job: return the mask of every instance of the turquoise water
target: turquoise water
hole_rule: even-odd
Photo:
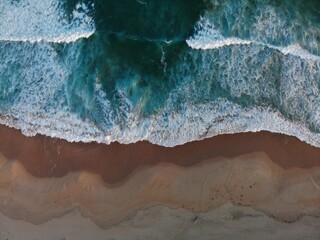
[[[162,145],[170,146],[219,134],[265,130],[292,135],[320,147],[320,2],[308,0],[282,1],[242,0],[238,1],[200,0],[153,1],[143,0],[112,1],[46,0],[21,0],[0,2],[0,123],[21,129],[26,136],[40,133],[73,141],[121,142],[126,143],[145,140]]]

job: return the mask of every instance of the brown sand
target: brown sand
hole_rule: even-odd
[[[243,239],[247,239],[249,235],[254,239],[290,239],[300,239],[298,234],[306,234],[303,239],[316,239],[320,234],[320,149],[311,146],[292,137],[265,132],[225,135],[172,148],[167,148],[144,142],[126,145],[116,143],[109,145],[90,143],[69,143],[65,141],[42,136],[26,137],[16,130],[0,125],[0,239],[86,239],[87,234],[92,239],[100,239],[105,234],[113,239],[129,239],[134,235],[139,239],[175,239],[182,236],[186,239],[213,239],[209,236],[221,236],[227,239],[234,239],[238,234],[227,237],[228,229],[248,228],[248,222],[259,231],[251,236],[248,232],[243,232]],[[262,234],[265,228],[272,230],[280,238],[270,238]],[[202,227],[193,232],[187,231],[195,223]],[[284,222],[293,222],[298,228],[286,226]],[[160,234],[170,230],[172,235],[164,236]],[[293,234],[288,234],[282,229],[291,229]],[[62,225],[66,232],[60,233]],[[108,229],[98,229],[97,226]]]
[[[0,151],[7,159],[20,161],[30,174],[37,177],[60,177],[70,172],[83,170],[100,175],[105,182],[111,184],[120,182],[128,177],[134,170],[144,166],[149,166],[164,162],[169,162],[181,166],[190,166],[203,160],[207,159],[211,159],[218,156],[233,157],[244,154],[261,151],[265,152],[274,163],[284,168],[290,168],[294,167],[305,168],[320,166],[320,149],[309,145],[293,137],[266,132],[252,133],[245,133],[219,136],[208,139],[193,142],[171,148],[167,148],[151,144],[147,142],[139,142],[134,144],[124,145],[117,143],[109,145],[93,143],[70,143],[63,140],[55,139],[43,136],[27,137],[21,134],[20,131],[3,126],[0,126]]]
[[[304,215],[320,217],[320,166],[308,169],[283,169],[272,161],[263,153],[254,153],[233,158],[223,158],[209,159],[200,163],[187,168],[178,166],[171,163],[163,163],[138,170],[125,181],[116,187],[107,186],[98,175],[84,171],[73,172],[59,178],[36,178],[29,174],[18,161],[7,161],[2,158],[0,173],[0,212],[13,219],[19,219],[36,224],[40,224],[54,218],[62,216],[75,209],[79,210],[83,217],[88,217],[101,227],[107,227],[120,223],[133,216],[139,211],[157,205],[165,206],[173,208],[182,208],[194,212],[207,212],[226,204],[231,203],[235,205],[249,206],[254,209],[282,221],[289,222],[294,222]]]

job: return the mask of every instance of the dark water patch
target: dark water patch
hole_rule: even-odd
[[[120,111],[120,102],[122,98],[118,95],[122,95],[131,102],[130,110],[139,113],[140,116],[149,116],[162,108],[168,98],[169,93],[179,81],[179,79],[173,79],[170,74],[179,62],[179,56],[181,52],[188,51],[189,49],[185,42],[168,43],[148,41],[139,41],[120,37],[116,35],[108,33],[96,33],[88,39],[84,39],[73,44],[62,47],[58,45],[56,47],[65,64],[70,70],[70,74],[67,86],[67,94],[70,109],[84,119],[88,118],[95,121],[97,125],[106,122],[104,114],[101,108],[101,101],[111,101],[110,112],[116,113]],[[99,99],[96,88],[98,84],[105,94],[103,99]]]
[[[162,107],[176,80],[171,79],[167,74],[176,63],[181,51],[188,51],[185,40],[194,33],[194,26],[204,9],[205,1],[191,0],[177,0],[173,1],[167,0],[160,1],[140,0],[115,1],[103,0],[95,0],[94,5],[94,16],[96,28],[96,32],[90,39],[81,41],[78,51],[81,56],[77,56],[71,78],[74,83],[70,89],[71,93],[70,101],[74,112],[82,112],[82,117],[91,116],[91,111],[84,110],[81,97],[74,93],[83,88],[92,93],[90,99],[94,98],[93,85],[98,81],[102,86],[109,101],[118,102],[114,99],[118,91],[124,92],[132,103],[139,108],[140,115],[150,115]],[[72,11],[79,2],[75,0],[64,1],[67,11]],[[70,51],[75,51],[72,47],[65,55],[70,57]],[[91,1],[79,1],[87,4]],[[68,62],[74,61],[69,58]]]
[[[204,4],[202,0],[164,0],[160,1],[154,0],[122,0],[118,1],[110,0],[99,0],[95,2],[96,16],[95,22],[96,20],[97,31],[112,32],[138,38],[142,37],[145,39],[161,39],[169,41],[175,39],[184,40],[193,33],[193,28],[194,24],[198,19],[204,7]]]

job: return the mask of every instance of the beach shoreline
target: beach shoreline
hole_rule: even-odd
[[[148,216],[154,214],[155,219],[169,219],[181,227],[183,224],[174,217],[177,212],[182,211],[181,219],[208,214],[214,216],[227,206],[234,210],[223,213],[230,217],[222,219],[223,229],[229,224],[231,228],[237,226],[245,217],[251,220],[261,215],[259,226],[271,224],[275,230],[280,233],[285,224],[302,224],[303,232],[306,217],[316,223],[308,230],[312,236],[319,234],[320,200],[320,149],[311,146],[292,137],[266,132],[223,135],[170,148],[163,147],[144,142],[126,145],[115,143],[110,145],[91,143],[72,143],[44,136],[26,137],[17,130],[0,125],[0,222],[5,228],[0,233],[9,237],[3,239],[22,239],[11,237],[15,228],[16,235],[31,234],[29,239],[35,239],[29,229],[38,229],[39,233],[50,226],[58,226],[64,223],[73,229],[82,224],[88,224],[88,233],[94,231],[107,234],[112,229],[127,229],[129,236],[143,229],[160,239],[156,229],[164,229],[166,224],[142,224],[144,217],[136,217],[142,214]],[[123,239],[124,235],[114,230],[115,239]],[[242,216],[229,218],[239,210]],[[74,232],[72,239],[81,239],[78,233]],[[213,222],[203,221],[204,226],[209,226]],[[54,235],[50,235],[47,239],[59,239]],[[205,234],[214,234],[217,228]],[[135,229],[140,223],[145,227]],[[60,237],[71,236],[69,232]]]
[[[187,143],[186,144],[169,148],[152,144],[147,142],[140,142],[124,145],[126,144],[113,143],[109,145],[96,143],[71,143],[64,140],[57,139],[40,135],[33,137],[26,137],[18,130],[0,125],[0,152],[9,160],[19,160],[28,172],[36,177],[60,177],[69,172],[81,170],[85,170],[99,175],[104,179],[106,183],[114,184],[124,179],[136,169],[142,166],[152,166],[162,162],[167,162],[186,167],[207,159],[218,157],[232,157],[255,152],[265,152],[273,162],[284,168],[308,168],[320,166],[320,149],[312,146],[293,137],[264,131],[255,133],[244,133],[221,135],[206,139]]]

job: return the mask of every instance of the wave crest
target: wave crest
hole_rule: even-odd
[[[295,136],[304,141],[320,148],[320,57],[304,46],[300,47],[299,41],[281,42],[282,35],[274,45],[270,39],[264,39],[262,33],[247,38],[230,34],[217,26],[207,13],[198,23],[195,35],[187,40],[188,48],[184,44],[175,42],[163,44],[152,58],[146,58],[136,63],[134,58],[121,58],[124,52],[131,56],[129,48],[124,47],[128,42],[136,55],[144,55],[141,49],[154,49],[143,46],[137,50],[137,45],[129,41],[121,40],[121,45],[113,45],[103,33],[98,34],[86,41],[79,41],[61,46],[43,41],[36,44],[0,41],[0,75],[1,79],[0,98],[0,123],[20,129],[25,134],[31,136],[38,133],[71,141],[96,142],[110,143],[116,141],[123,143],[129,143],[146,140],[159,145],[172,146],[221,134],[266,130]],[[159,70],[156,74],[151,73],[149,65],[146,72],[138,65],[149,60],[154,61]],[[229,10],[230,15],[240,7],[233,1]],[[74,30],[87,26],[73,21]],[[179,51],[173,51],[174,58],[170,58],[169,47],[175,49],[178,45]],[[245,25],[240,23],[240,30],[245,30]],[[117,46],[119,51],[110,51]],[[247,0],[241,0],[236,3],[243,3]],[[56,26],[61,26],[60,19]]]
[[[0,1],[0,41],[8,41],[29,42],[33,43],[43,41],[48,42],[61,43],[63,42],[68,43],[73,42],[80,38],[87,38],[92,35],[95,30],[94,21],[90,15],[90,11],[93,7],[93,5],[88,6],[83,3],[78,3],[70,14],[67,14],[58,0],[23,0],[19,1]]]
[[[285,55],[289,54],[297,56],[303,58],[307,59],[320,60],[320,57],[312,54],[305,49],[303,49],[298,43],[294,44],[284,47],[280,46],[276,46],[262,42],[254,40],[250,40],[233,37],[224,37],[214,25],[210,21],[203,17],[201,17],[196,27],[196,34],[188,39],[186,41],[189,46],[194,49],[200,49],[204,50],[211,49],[216,49],[232,45],[247,45],[251,44],[262,45],[274,49],[281,51]]]

